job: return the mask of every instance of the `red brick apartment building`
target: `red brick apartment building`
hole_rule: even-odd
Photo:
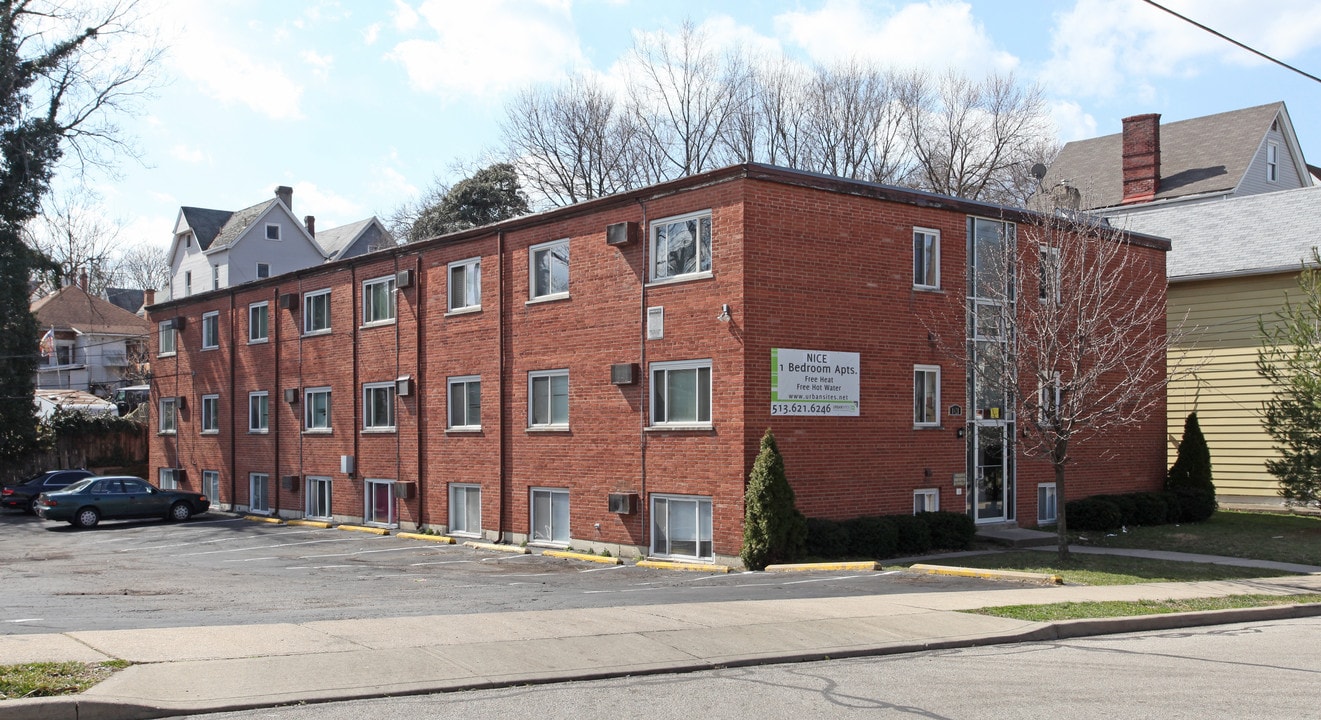
[[[438,530],[459,537],[611,549],[618,554],[715,560],[735,557],[740,549],[744,485],[765,429],[775,431],[801,510],[810,517],[844,518],[935,509],[969,512],[979,523],[1035,524],[1054,518],[1050,466],[1003,449],[1016,435],[1011,421],[971,412],[964,357],[939,347],[934,337],[966,338],[969,235],[1031,242],[1031,215],[998,206],[749,163],[150,307],[149,319],[157,325],[152,401],[158,427],[151,440],[151,465],[160,481],[206,492],[221,507],[254,513]],[[1157,488],[1166,468],[1164,425],[1153,421],[1106,439],[1123,451],[1101,463],[1082,460],[1070,470],[1071,496]],[[1164,274],[1166,244],[1146,239],[1128,246],[1148,272]]]

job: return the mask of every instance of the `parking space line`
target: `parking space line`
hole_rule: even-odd
[[[299,556],[299,559],[307,559],[321,557],[353,556],[358,555],[391,552],[425,550],[434,550],[434,548],[429,546],[421,546],[417,547],[411,547],[389,548],[369,550],[362,550],[345,553],[310,555]]]
[[[295,546],[301,545],[359,540],[362,538],[350,537],[344,538],[335,538],[289,543],[282,543],[249,548],[235,548],[220,550],[216,550],[193,553],[181,553],[176,557],[183,557],[201,555],[251,551],[253,550]]]
[[[351,568],[356,566],[350,565],[323,565],[321,566],[287,566],[283,569],[290,570],[315,570],[328,569]]]
[[[182,542],[163,545],[147,546],[117,550],[117,552],[133,552],[141,550],[145,550],[166,549],[174,547],[203,545],[227,542],[239,542],[249,539],[257,540],[266,539],[266,535],[252,538],[242,538],[236,539],[232,537],[226,537],[210,540],[202,540],[190,542]],[[316,532],[318,530],[295,530],[288,534],[302,534]]]
[[[463,559],[461,560],[450,560],[444,561],[424,562],[410,563],[410,566],[416,567],[417,566],[443,565],[452,564],[477,563],[477,561],[469,559]]]

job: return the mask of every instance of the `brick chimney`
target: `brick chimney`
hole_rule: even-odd
[[[1160,163],[1159,114],[1145,114],[1123,118],[1122,148],[1123,204],[1132,204],[1152,201],[1159,190],[1160,180]]]
[[[288,186],[278,186],[275,190],[276,197],[280,199],[287,208],[292,212],[292,199],[293,189]]]
[[[156,291],[153,289],[144,289],[144,306],[149,306],[155,304],[155,297]]]
[[[79,273],[79,287],[85,292],[87,292],[89,287],[89,280],[88,273],[84,270]]]
[[[315,237],[316,233],[315,226],[315,216],[309,215],[304,218],[306,230],[310,236]]]

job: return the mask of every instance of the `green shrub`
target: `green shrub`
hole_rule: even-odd
[[[779,452],[772,432],[768,429],[763,436],[759,453],[751,470],[745,494],[745,512],[743,544],[740,554],[745,566],[751,570],[763,570],[768,564],[788,562],[798,559],[803,553],[807,533],[805,518],[796,508],[794,492],[787,479],[783,459]]]
[[[930,552],[933,548],[933,544],[931,529],[925,520],[915,515],[894,515],[885,517],[898,528],[898,552],[903,555],[918,555]]]
[[[1162,494],[1148,492],[1130,494],[1137,506],[1135,524],[1143,526],[1151,526],[1165,524],[1168,515],[1167,502]]]
[[[1119,509],[1121,520],[1120,525],[1124,526],[1137,525],[1138,507],[1136,500],[1131,495],[1117,494],[1094,495],[1093,498],[1111,503]]]
[[[898,546],[898,531],[895,525],[880,517],[860,517],[849,520],[844,523],[848,536],[848,554],[876,559],[895,557]]]
[[[824,559],[831,559],[843,557],[850,553],[850,534],[845,524],[832,520],[816,518],[808,518],[806,522],[807,531],[806,548],[807,555]]]
[[[916,516],[925,521],[929,528],[933,549],[946,550],[963,550],[971,547],[976,533],[975,522],[968,514],[944,511],[920,513]]]
[[[1067,502],[1066,507],[1066,514],[1069,528],[1073,530],[1102,531],[1118,528],[1122,525],[1123,519],[1121,509],[1110,501],[1095,497],[1091,497]]]
[[[1217,508],[1209,448],[1202,432],[1195,411],[1186,418],[1183,437],[1179,443],[1176,461],[1169,471],[1165,485],[1166,490],[1175,493],[1179,498],[1180,522],[1201,522],[1210,518]]]
[[[1174,524],[1179,522],[1182,515],[1182,511],[1180,505],[1180,500],[1178,494],[1169,491],[1165,491],[1158,494],[1165,501],[1166,509],[1166,513],[1165,524]]]

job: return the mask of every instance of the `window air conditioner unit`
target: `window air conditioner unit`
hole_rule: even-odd
[[[637,364],[631,363],[623,363],[619,364],[612,364],[610,368],[610,377],[612,385],[631,385],[637,383],[638,368]]]
[[[297,306],[297,295],[290,293],[279,295],[279,305],[281,309],[290,310],[296,310]]]
[[[396,273],[396,288],[401,289],[410,287],[413,283],[413,270],[409,269],[405,269]]]
[[[182,410],[186,409],[186,396],[176,396],[176,407],[178,410]]]
[[[285,491],[297,492],[299,488],[299,476],[295,475],[286,475],[281,477],[281,481],[280,488]]]
[[[416,494],[416,482],[394,482],[395,495],[397,499],[412,499]]]
[[[635,222],[623,222],[608,225],[606,230],[607,238],[607,245],[620,247],[629,245],[636,241],[639,231],[639,224]]]
[[[176,317],[170,321],[172,329],[177,331],[181,331],[186,327],[186,322],[184,317]]]
[[[634,493],[608,493],[608,500],[609,512],[628,515],[636,512],[638,495]]]
[[[396,381],[396,387],[397,395],[401,396],[408,396],[412,394],[413,390],[413,379],[409,376],[401,376]]]
[[[284,398],[286,403],[293,404],[298,402],[299,396],[299,388],[286,388],[284,391]]]
[[[354,475],[355,471],[355,458],[351,455],[341,455],[340,459],[341,467],[341,472],[350,476]]]

